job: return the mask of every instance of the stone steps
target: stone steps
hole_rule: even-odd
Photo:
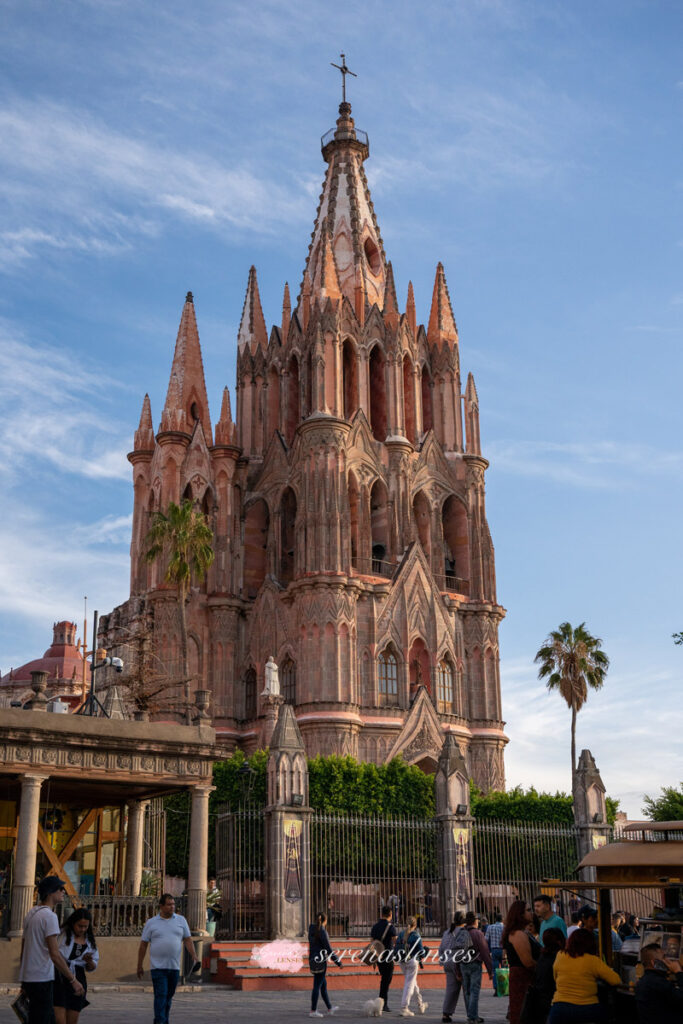
[[[212,981],[240,991],[308,991],[311,987],[311,979],[306,956],[302,957],[300,969],[287,971],[265,968],[252,958],[253,949],[269,945],[261,939],[247,942],[213,942],[205,961],[209,968]],[[344,966],[341,970],[332,963],[327,971],[331,990],[371,990],[379,986],[379,975],[373,968],[358,962],[352,962],[350,956],[366,947],[367,938],[331,939],[333,948],[338,952],[346,951],[343,960]],[[445,989],[445,976],[442,967],[436,962],[427,962],[419,973],[419,987],[427,989]],[[403,974],[398,966],[394,973],[392,988],[399,989],[403,983]],[[438,943],[428,939],[425,943],[433,953],[438,947]],[[484,974],[483,987],[490,987],[488,977]]]

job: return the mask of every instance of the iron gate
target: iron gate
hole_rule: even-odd
[[[529,903],[541,891],[553,897],[546,880],[550,878],[569,879],[574,877],[578,864],[577,832],[574,826],[564,824],[481,820],[474,823],[472,837],[474,884],[474,910],[492,920],[492,914],[499,912],[505,915],[513,900],[521,899]],[[569,915],[569,893],[557,893],[558,913]]]
[[[222,894],[221,907],[221,916],[217,923],[216,933],[219,937],[233,939],[260,938],[265,936],[265,813],[263,808],[241,808],[232,812],[226,806],[217,814],[216,831],[216,879]]]
[[[381,906],[392,906],[394,923],[403,927],[411,914],[417,916],[424,935],[440,935],[441,915],[439,892],[437,841],[439,825],[436,821],[407,818],[389,818],[337,815],[315,812],[311,818],[310,855],[311,915],[321,911],[327,913],[330,935],[366,935],[379,916]]]

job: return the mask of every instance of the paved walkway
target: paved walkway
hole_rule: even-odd
[[[178,994],[174,999],[171,1020],[172,1024],[274,1024],[307,1020],[310,1007],[308,994],[301,992],[240,992],[219,989],[209,984],[200,992]],[[80,1024],[152,1024],[152,995],[148,993],[97,992],[92,994],[91,1004],[80,1017]],[[372,992],[346,991],[338,993],[339,1011],[334,1020],[347,1021],[363,1019],[362,1008],[364,1001],[377,995],[374,989]],[[494,998],[490,990],[481,993],[479,1012],[487,1024],[504,1024],[509,1000]],[[431,1004],[423,1017],[416,1016],[416,1021],[433,1022],[440,1021],[443,992],[425,993]],[[10,1007],[11,999],[3,995],[0,999],[0,1024],[16,1024],[17,1019]],[[465,1014],[461,1003],[454,1014],[454,1022],[465,1022]],[[394,1012],[382,1019],[399,1021],[403,1019]],[[334,987],[330,985],[330,997],[334,998]],[[397,999],[395,1003],[396,1010],[400,1007]]]

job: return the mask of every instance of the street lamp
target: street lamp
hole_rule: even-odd
[[[93,620],[93,650],[89,656],[91,660],[90,665],[91,679],[89,695],[74,714],[81,715],[94,716],[100,713],[105,717],[110,717],[106,710],[95,694],[95,671],[105,667],[112,667],[118,673],[122,673],[124,666],[122,658],[107,656],[106,650],[96,648],[98,625],[98,611],[95,610]]]

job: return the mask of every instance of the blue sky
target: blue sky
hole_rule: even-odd
[[[537,682],[532,655],[559,621],[586,622],[613,660],[607,683],[579,716],[578,743],[592,748],[608,789],[633,816],[641,813],[641,794],[681,780],[683,649],[673,647],[670,633],[683,628],[681,589],[683,228],[681,224],[681,135],[683,6],[662,0],[381,2],[222,2],[142,4],[120,0],[5,0],[0,11],[0,470],[4,513],[0,520],[0,665],[5,672],[47,648],[55,618],[82,618],[82,595],[103,612],[127,597],[131,485],[126,459],[146,389],[158,425],[184,294],[193,289],[214,422],[224,384],[233,385],[237,331],[249,266],[255,263],[267,322],[279,322],[283,283],[297,292],[323,174],[318,137],[335,123],[339,76],[329,65],[343,48],[357,77],[348,85],[356,123],[370,134],[369,181],[402,306],[411,277],[420,320],[427,320],[436,261],[444,263],[460,332],[462,367],[475,373],[480,398],[482,444],[489,459],[487,509],[497,553],[499,598],[509,611],[501,635],[508,783],[568,789],[569,712]]]

